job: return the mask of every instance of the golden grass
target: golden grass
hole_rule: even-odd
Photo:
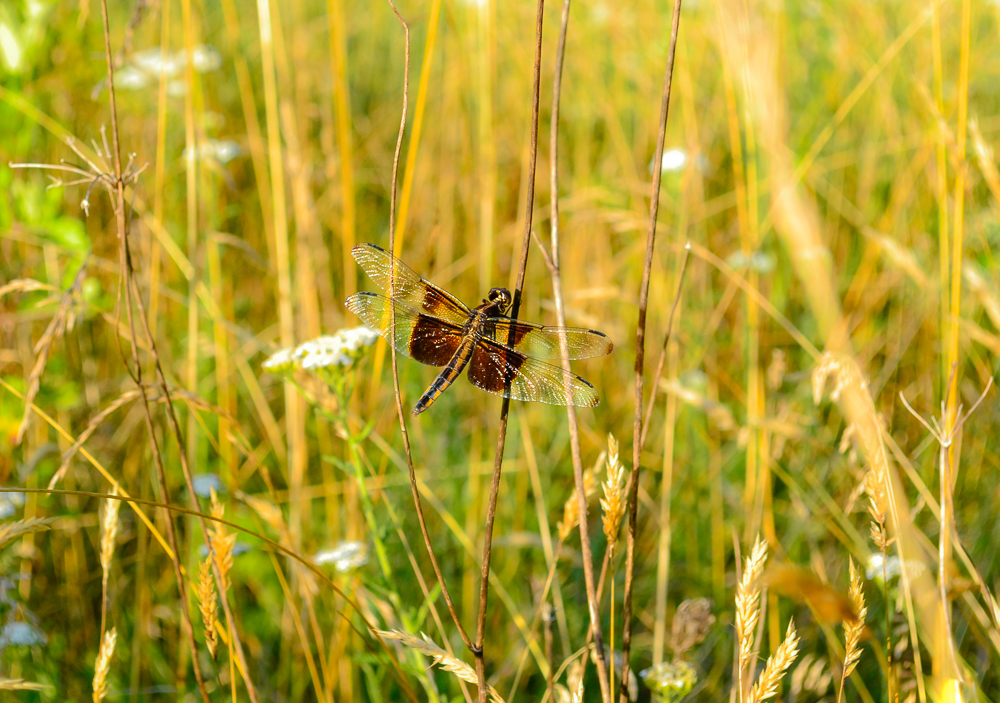
[[[135,341],[148,380],[149,342],[131,339],[120,286],[113,211],[84,184],[47,190],[41,173],[4,166],[81,159],[111,172],[99,131],[108,121],[106,88],[90,57],[104,50],[93,11],[55,4],[34,34],[5,19],[27,61],[0,89],[0,485],[13,488],[59,487],[71,494],[27,494],[0,526],[0,566],[11,581],[12,622],[44,631],[49,643],[3,649],[0,688],[42,701],[29,681],[47,682],[60,699],[85,700],[98,689],[78,655],[100,641],[105,676],[128,692],[168,684],[191,696],[191,661],[201,662],[214,699],[245,699],[240,677],[285,700],[473,699],[476,688],[424,670],[422,656],[473,661],[445,612],[428,557],[418,543],[382,342],[342,377],[337,418],[295,383],[260,373],[260,361],[276,349],[355,325],[342,300],[365,285],[348,253],[359,240],[385,244],[392,148],[399,120],[403,38],[388,5],[323,0],[296,3],[160,2],[144,17],[111,16],[112,47],[131,42],[122,69],[144,50],[191,58],[200,43],[216,43],[220,67],[151,75],[145,89],[117,91],[123,151],[151,169],[125,189],[136,278],[184,432],[182,447],[161,441],[168,495],[154,493],[129,347]],[[810,654],[811,679],[840,675],[839,701],[997,699],[1000,628],[992,523],[997,461],[995,403],[985,402],[953,438],[958,420],[995,373],[1000,346],[998,111],[993,40],[1000,19],[991,3],[746,3],[714,0],[685,6],[666,144],[687,160],[663,178],[647,347],[662,339],[682,245],[693,244],[681,311],[641,459],[631,668],[661,664],[669,651],[697,674],[700,698],[762,701],[779,689],[797,648]],[[598,612],[609,644],[620,641],[621,464],[596,458],[630,421],[636,302],[668,18],[663,6],[598,3],[571,5],[558,139],[561,275],[567,324],[603,330],[616,342],[611,357],[572,363],[601,392],[601,406],[578,415],[587,500],[601,492],[601,515],[588,514],[593,553],[608,553]],[[413,268],[470,303],[512,278],[525,209],[533,4],[401,3],[413,34],[413,110],[405,137],[398,246]],[[558,408],[522,404],[503,463],[487,624],[487,677],[507,699],[542,700],[552,670],[556,700],[597,699],[590,656],[576,656],[590,639],[566,421]],[[443,576],[468,627],[477,609],[480,547],[499,403],[462,380],[410,429],[417,483]],[[215,474],[234,501],[211,495],[203,512],[258,532],[307,560],[346,541],[364,544],[373,558],[363,566],[319,565],[329,583],[247,534],[248,553],[235,555],[236,530],[211,521],[207,531],[223,582],[219,593],[208,560],[193,557],[202,534],[192,516],[180,517],[176,555],[166,539],[161,511],[71,492],[137,496],[197,509],[179,490],[182,454],[195,474]],[[531,250],[521,317],[546,324],[556,322],[549,273]],[[195,591],[210,659],[190,649],[174,583],[162,576],[177,556],[184,586]],[[542,53],[542,130],[547,127],[558,7],[549,6]],[[182,158],[185,147],[233,138],[242,152],[230,162]],[[427,386],[429,369],[402,359],[399,380],[405,403]],[[852,619],[839,606],[832,621],[804,593],[839,596],[849,570]],[[900,393],[923,415],[938,413],[944,453],[901,405]],[[123,632],[113,677],[97,605]],[[539,613],[550,598],[557,608],[551,658],[542,653]],[[540,178],[534,228],[545,241],[552,194]],[[431,634],[383,649],[369,629]],[[225,654],[235,632],[245,645],[248,666]],[[161,432],[165,399],[151,394],[154,427]],[[747,555],[733,546],[761,537]],[[711,595],[694,613],[683,603]]]

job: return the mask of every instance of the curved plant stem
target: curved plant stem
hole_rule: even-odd
[[[628,701],[627,683],[630,669],[629,659],[631,643],[632,605],[638,492],[643,426],[643,376],[645,333],[650,275],[655,241],[661,177],[662,172],[661,165],[664,145],[680,16],[681,0],[675,0],[673,14],[670,42],[661,101],[660,117],[652,180],[649,221],[644,267],[640,286],[635,365],[635,388],[633,438],[633,463],[629,478],[628,509],[629,515],[623,607],[622,668],[620,700],[624,703]]]
[[[479,690],[479,703],[486,703],[488,698],[483,651],[489,586],[489,574],[493,531],[507,429],[510,399],[505,397],[502,403],[498,435],[485,528],[476,639],[472,651],[476,659],[476,668]],[[536,31],[532,98],[532,116],[526,202],[525,226],[522,239],[519,266],[509,317],[517,319],[523,288],[531,235],[537,159],[537,142],[539,115],[541,58],[544,0],[537,0]]]
[[[395,400],[407,464],[411,490],[424,543],[451,616],[466,646],[472,649],[472,643],[458,615],[433,548],[427,528],[420,498],[399,386],[397,358],[395,347],[390,344],[392,370]],[[392,0],[388,0],[389,4],[404,30],[405,43],[404,56],[404,83],[401,119],[394,154],[390,198],[389,251],[394,251],[396,227],[396,201],[399,159],[406,122],[408,103],[410,50],[409,39],[409,27],[400,14]],[[390,294],[390,315],[391,337],[395,338],[395,301]],[[390,275],[390,288],[394,287],[395,269]]]

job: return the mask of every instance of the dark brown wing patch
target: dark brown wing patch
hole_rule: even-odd
[[[460,346],[462,340],[461,331],[443,323],[439,320],[424,314],[418,314],[410,333],[409,346],[410,356],[416,360],[432,366],[445,366],[451,359]]]
[[[376,331],[394,346],[397,351],[423,363],[434,366],[445,366],[460,345],[462,338],[462,328],[421,313],[398,301],[393,304],[387,297],[377,293],[360,292],[347,299],[347,308],[361,318],[367,326]],[[392,329],[390,311],[392,307],[395,312],[395,338],[391,337]]]

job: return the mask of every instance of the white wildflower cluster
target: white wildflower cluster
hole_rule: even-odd
[[[897,556],[890,556],[884,560],[882,554],[876,553],[869,558],[866,569],[866,575],[869,580],[874,580],[881,583],[884,576],[888,581],[900,576],[903,570],[903,564]],[[920,576],[926,569],[923,563],[909,559],[906,563],[907,574],[911,579]]]
[[[243,153],[243,149],[237,142],[230,140],[223,140],[207,139],[199,142],[195,148],[187,147],[183,153],[183,159],[207,160],[216,162],[221,165],[225,165]]]
[[[183,49],[176,52],[163,52],[158,48],[152,48],[132,55],[124,66],[115,73],[115,86],[120,89],[133,90],[141,90],[160,81],[161,76],[167,79],[167,93],[175,97],[183,95],[187,86],[181,77],[187,63],[187,51]],[[192,52],[192,66],[197,73],[207,73],[219,69],[222,64],[222,57],[216,49],[209,45],[196,45]]]
[[[335,370],[339,367],[348,367],[363,356],[367,348],[373,345],[379,335],[364,326],[351,329],[342,330],[333,335],[323,336],[306,342],[293,349],[281,349],[263,363],[263,369],[273,372],[285,372],[297,368],[309,371]]]
[[[333,549],[322,550],[314,555],[313,560],[316,565],[333,564],[337,572],[346,573],[363,566],[368,560],[367,546],[363,543],[354,541],[340,541]]]

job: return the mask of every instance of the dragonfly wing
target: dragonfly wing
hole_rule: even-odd
[[[393,298],[403,302],[415,309],[454,324],[461,326],[469,319],[471,312],[467,306],[448,292],[420,277],[415,271],[382,248],[370,243],[364,243],[354,246],[351,253],[357,262],[370,278]]]
[[[371,328],[376,331],[395,347],[397,351],[427,365],[439,367],[447,364],[457,350],[462,340],[462,329],[448,322],[417,311],[397,300],[393,305],[388,297],[376,293],[360,292],[347,299],[347,308],[356,314]],[[395,334],[393,339],[391,306],[395,313]]]
[[[560,336],[565,333],[569,359],[580,359],[608,355],[614,349],[611,340],[602,333],[591,329],[551,326],[545,326],[504,317],[492,317],[485,322],[483,335],[501,344],[507,345],[527,356],[533,356],[543,358],[561,358]]]
[[[471,383],[481,389],[517,400],[535,401],[558,405],[571,405],[585,407],[595,407],[600,400],[592,384],[580,377],[559,367],[526,356],[513,349],[487,339],[481,339],[474,350],[469,366],[468,376]]]

